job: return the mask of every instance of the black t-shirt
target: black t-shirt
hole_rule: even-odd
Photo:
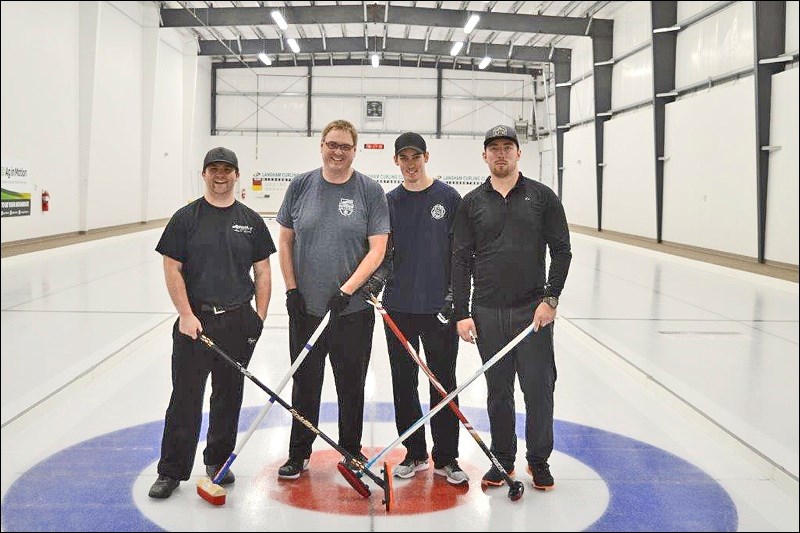
[[[157,252],[183,263],[182,272],[190,302],[194,305],[201,303],[225,306],[233,306],[249,302],[255,294],[255,287],[250,271],[252,264],[268,258],[276,249],[271,236],[261,216],[253,210],[238,201],[228,207],[222,208],[214,207],[202,197],[175,212],[169,221],[156,248]]]

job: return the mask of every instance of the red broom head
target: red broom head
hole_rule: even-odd
[[[350,468],[340,462],[337,464],[337,468],[348,483],[363,497],[368,498],[371,494],[369,487],[362,481],[358,477]]]
[[[220,506],[225,504],[226,500],[226,492],[224,488],[219,485],[214,484],[210,478],[202,477],[197,483],[197,493],[199,496],[213,505]]]
[[[387,512],[391,512],[394,506],[393,480],[392,469],[391,465],[387,462],[384,462],[383,468],[384,492],[384,504]]]

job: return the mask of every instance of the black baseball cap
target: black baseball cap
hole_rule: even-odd
[[[419,153],[423,154],[427,152],[427,148],[426,143],[422,136],[413,132],[406,132],[397,137],[395,144],[395,155],[398,155],[403,149],[412,149]]]
[[[519,149],[519,144],[516,131],[513,127],[502,125],[497,125],[486,132],[484,142],[484,149],[488,144],[497,139],[508,139],[513,141]]]
[[[237,155],[231,150],[224,147],[216,147],[208,151],[204,159],[203,170],[205,171],[206,167],[212,163],[217,162],[227,163],[235,167],[238,172],[239,169]]]

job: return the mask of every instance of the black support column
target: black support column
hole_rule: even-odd
[[[443,70],[440,66],[436,68],[437,72],[437,84],[436,107],[436,138],[439,139],[441,138],[442,128],[442,94],[443,74]]]
[[[777,57],[783,53],[785,45],[786,5],[785,1],[758,1],[753,3],[755,62],[755,109],[756,131],[758,243],[758,262],[765,263],[767,200],[769,171],[770,141],[772,75],[784,70],[785,63],[762,63],[762,60]]]
[[[312,90],[313,72],[312,67],[310,64],[307,68],[307,137],[312,137]]]
[[[564,134],[569,128],[570,106],[570,96],[571,88],[569,83],[571,76],[571,49],[558,49],[554,54],[552,60],[554,64],[556,111],[557,165],[558,189],[557,194],[563,201],[563,172],[564,168],[563,157],[563,144]]]
[[[657,243],[662,243],[664,182],[665,108],[668,103],[674,102],[677,95],[675,91],[675,72],[677,29],[671,30],[677,24],[677,1],[651,1],[652,39],[653,71],[653,100],[654,122],[655,158]]]
[[[613,56],[613,21],[595,21],[592,29],[593,59],[594,106],[595,110],[594,124],[595,128],[596,179],[597,195],[597,230],[602,232],[603,181],[604,161],[604,123],[610,118],[607,113],[611,108],[612,80],[612,66],[609,62]],[[599,66],[598,63],[607,63]]]

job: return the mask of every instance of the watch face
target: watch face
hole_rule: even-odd
[[[543,298],[543,302],[555,309],[557,307],[558,303],[558,298],[550,296],[549,297],[545,297]]]

